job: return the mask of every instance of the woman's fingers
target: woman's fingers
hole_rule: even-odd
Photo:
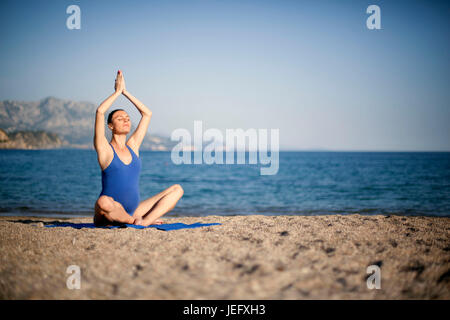
[[[125,90],[125,82],[122,71],[121,74],[121,82],[122,90]]]
[[[118,70],[115,81],[115,90],[118,91],[123,91],[124,87],[125,87],[124,83],[123,72],[122,74],[121,70]]]
[[[114,86],[116,91],[122,91],[123,84],[122,81],[123,83],[121,73],[120,69],[117,73],[115,81],[115,86]]]

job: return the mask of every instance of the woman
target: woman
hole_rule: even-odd
[[[102,172],[102,190],[95,204],[94,224],[98,226],[120,223],[134,224],[144,226],[163,223],[158,218],[173,209],[183,194],[183,190],[180,185],[175,184],[154,196],[140,202],[139,191],[139,177],[141,166],[141,160],[139,156],[139,150],[148,128],[152,113],[148,108],[126,90],[122,72],[119,69],[115,83],[115,92],[100,104],[96,112],[94,145]],[[126,142],[126,136],[130,131],[131,125],[129,116],[123,109],[117,109],[111,112],[108,117],[108,127],[112,132],[112,137],[109,143],[105,136],[104,117],[105,113],[115,100],[121,94],[127,97],[138,109],[142,116],[137,128]]]

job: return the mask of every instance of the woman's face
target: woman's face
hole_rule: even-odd
[[[112,118],[112,122],[108,125],[113,132],[114,133],[118,134],[122,133],[126,134],[130,132],[131,124],[130,118],[129,118],[128,114],[124,111],[121,110],[114,113]]]

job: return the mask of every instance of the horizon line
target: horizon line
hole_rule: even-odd
[[[399,152],[410,153],[446,153],[450,152],[450,150],[382,150],[360,149],[333,149],[319,148],[291,149],[280,149],[279,152],[378,152],[383,153],[394,152],[401,153]],[[91,103],[95,105],[97,104],[91,101],[85,100],[74,100],[65,98],[61,98],[54,95],[47,95],[37,101],[47,100],[45,99],[54,98],[60,100],[74,101],[87,103]],[[0,100],[0,101],[5,102],[9,101],[18,102],[18,101],[25,102],[33,102],[37,100],[24,100],[4,99]],[[163,133],[153,133],[154,136],[156,136],[168,138],[168,136]],[[171,150],[148,150],[142,149],[142,151],[147,151],[166,152]],[[48,150],[50,149],[9,149],[12,150]],[[79,150],[94,149],[92,148],[65,148],[68,149],[81,149]],[[62,148],[54,148],[49,150],[59,149],[64,149]],[[257,151],[251,151],[254,152],[259,152]],[[248,150],[245,152],[249,152]],[[1,128],[0,129],[5,130]]]

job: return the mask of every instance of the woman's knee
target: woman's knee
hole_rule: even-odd
[[[181,197],[184,193],[184,191],[182,187],[180,186],[182,185],[176,184],[172,186],[174,192],[180,193]]]
[[[114,208],[114,202],[113,198],[110,197],[105,195],[101,195],[97,201],[97,203],[100,209],[106,211],[112,211]]]

